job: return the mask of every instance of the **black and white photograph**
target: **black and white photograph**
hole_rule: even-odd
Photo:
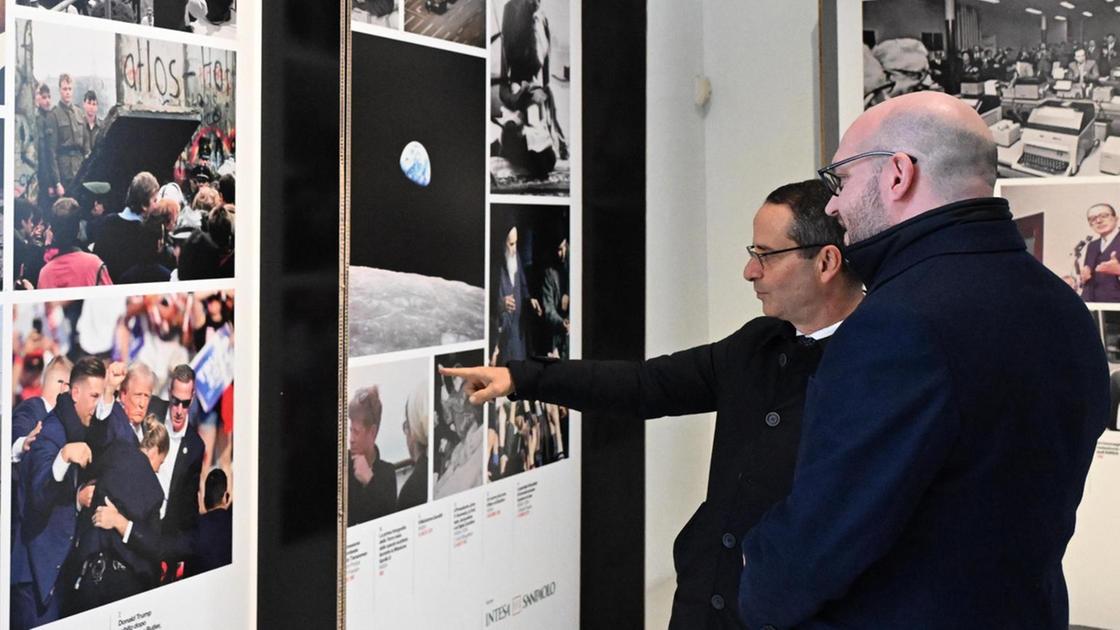
[[[348,431],[348,525],[353,526],[428,502],[429,438],[431,431],[429,358],[422,358],[397,362],[350,368],[347,411]]]
[[[484,335],[485,217],[485,100],[480,88],[485,82],[485,59],[358,33],[353,34],[353,104],[349,291],[350,357],[483,340]]]
[[[58,13],[101,19],[204,35],[232,38],[236,36],[237,28],[236,0],[16,0],[17,5]]]
[[[83,29],[46,22],[16,20],[17,78],[15,85],[14,203],[20,216],[13,271],[16,289],[40,289],[234,277],[234,260],[236,119],[235,110],[236,54],[232,51]]]
[[[1002,182],[996,192],[1009,201],[1016,222],[1031,252],[1049,269],[1064,280],[1088,303],[1120,303],[1120,239],[1116,238],[1120,230],[1120,217],[1116,214],[1120,204],[1120,182],[1098,181],[1092,183],[1072,180],[1067,182]]]
[[[352,23],[377,26],[398,30],[401,28],[401,0],[354,0],[351,15]]]
[[[1120,175],[1120,14],[1104,1],[1049,3],[1042,5],[1024,0],[887,0],[863,3],[863,92],[865,108],[897,95],[922,90],[938,90],[957,96],[976,109],[991,128],[998,146],[998,164],[1000,177],[1046,177]],[[952,33],[948,32],[947,10],[954,16]]]
[[[571,321],[569,210],[567,206],[492,204],[490,243],[491,258],[489,347],[488,364],[500,366],[511,360],[523,360],[534,355],[568,359]]]
[[[13,305],[12,410],[13,468],[21,486],[13,496],[11,552],[11,629],[33,628],[230,564],[232,560],[233,500],[234,296],[232,292],[197,292]]]
[[[570,161],[571,81],[570,0],[493,0],[490,5],[491,38],[489,51],[491,62],[490,93],[490,128],[489,132],[491,191],[497,194],[531,194],[565,196],[570,193],[571,166]]]
[[[450,368],[482,365],[483,350],[473,350],[435,356],[435,373],[434,402],[436,411],[433,435],[433,498],[438,499],[482,485],[483,432],[483,407],[470,404],[465,381],[461,378],[440,375],[439,367]]]
[[[482,48],[486,37],[486,0],[405,0],[405,31],[412,33]]]

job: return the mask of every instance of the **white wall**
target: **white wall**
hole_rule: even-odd
[[[647,353],[651,356],[723,337],[762,312],[748,283],[742,279],[753,214],[769,191],[784,183],[812,177],[820,159],[817,140],[819,115],[817,0],[766,2],[759,0],[688,0],[684,2],[648,2],[647,55]],[[674,578],[671,562],[672,539],[704,496],[712,430],[712,417],[658,420],[646,424],[646,628],[665,628]],[[692,75],[702,73],[710,77],[714,94],[706,114],[692,106]]]
[[[647,161],[646,352],[649,357],[704,343],[709,339],[705,315],[708,301],[706,250],[705,132],[703,114],[693,103],[693,80],[703,72],[702,47],[702,0],[690,0],[674,3],[648,2],[647,127]],[[705,464],[709,458],[713,421],[711,416],[652,420],[646,424],[646,560],[647,618],[667,618],[675,578],[671,556],[672,540],[704,496],[707,473]]]

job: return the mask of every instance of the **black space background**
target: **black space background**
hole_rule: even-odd
[[[485,190],[487,183],[485,134],[487,95],[485,59],[357,33],[353,35],[351,264],[458,280],[480,288],[484,286]],[[402,150],[413,139],[426,147],[432,163],[431,184],[422,188],[407,179],[398,165]]]

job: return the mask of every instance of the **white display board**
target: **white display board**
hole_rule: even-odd
[[[30,2],[7,0],[4,14],[3,163],[2,353],[2,433],[0,485],[0,627],[149,629],[244,628],[254,625],[256,569],[258,343],[260,176],[260,5],[255,2],[191,2],[175,8],[160,2]],[[85,568],[91,547],[83,541],[70,551],[49,595],[20,572],[19,563],[44,530],[43,517],[22,494],[44,490],[31,486],[30,463],[44,442],[25,451],[12,445],[23,436],[12,430],[13,409],[27,399],[52,395],[42,369],[56,357],[101,357],[104,363],[144,364],[154,373],[149,411],[183,396],[171,373],[177,365],[189,365],[196,374],[184,436],[173,441],[180,466],[167,475],[171,490],[159,489],[169,504],[199,511],[197,525],[172,526],[163,509],[150,531],[166,541],[176,534],[190,541],[189,551],[172,559],[165,547],[130,558],[106,554],[109,570],[144,576],[125,598],[91,595],[105,603],[89,608],[85,599],[93,573]],[[159,187],[156,203],[126,211],[129,187],[146,190],[138,174],[148,171]],[[73,512],[74,523],[61,525],[78,541],[92,526],[92,508]],[[111,478],[122,459],[105,455],[97,478],[81,471],[80,486]],[[38,621],[25,625],[18,600],[30,590],[39,600]],[[133,545],[152,514],[127,514]],[[71,218],[58,205],[62,198],[74,198],[77,239],[67,238]],[[59,182],[39,182],[48,177],[50,158],[57,160]],[[51,92],[40,114],[36,98],[42,85]],[[150,488],[159,473],[131,479]],[[132,393],[143,393],[143,371],[138,371]],[[225,474],[228,497],[221,498],[218,470]],[[189,480],[191,461],[200,475],[197,487]],[[172,410],[155,419],[171,427]],[[32,557],[37,572],[44,570],[43,557]],[[206,498],[207,479],[215,490]],[[72,114],[63,102],[71,96]]]

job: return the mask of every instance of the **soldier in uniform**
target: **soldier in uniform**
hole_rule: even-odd
[[[73,105],[73,83],[70,76],[64,73],[60,75],[59,82],[60,96],[57,106],[51,111],[48,126],[54,134],[54,168],[51,173],[57,197],[65,196],[68,189],[72,187],[74,178],[84,158],[89,150],[87,132],[83,120],[85,116]]]
[[[97,118],[98,110],[98,100],[96,92],[91,89],[86,92],[83,99],[84,127],[86,135],[86,144],[87,154],[92,152],[99,140],[102,132],[102,121]]]
[[[51,90],[47,84],[43,83],[37,87],[35,94],[35,101],[37,109],[36,124],[36,156],[37,166],[36,173],[38,189],[37,198],[37,204],[42,214],[50,209],[58,195],[53,185],[58,181],[57,170],[54,155],[55,141],[53,128],[50,123],[51,119]]]

